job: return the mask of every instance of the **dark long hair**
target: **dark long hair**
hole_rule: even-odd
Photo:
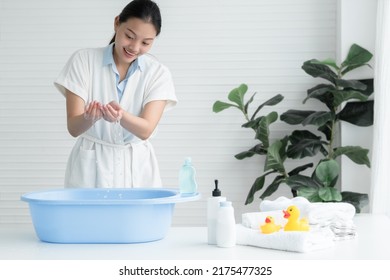
[[[161,30],[162,20],[160,12],[158,5],[154,2],[150,0],[133,0],[123,9],[119,16],[119,23],[125,22],[131,18],[137,18],[149,23],[153,24],[156,30],[156,36],[160,34]],[[116,34],[115,33],[112,39],[111,38],[110,44],[115,42],[115,38]]]

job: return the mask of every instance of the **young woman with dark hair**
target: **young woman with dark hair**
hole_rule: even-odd
[[[148,0],[132,0],[114,20],[114,35],[109,45],[105,47],[79,50],[73,54],[56,80],[55,85],[66,98],[67,123],[69,134],[78,138],[69,157],[65,178],[65,187],[158,187],[162,186],[156,157],[152,145],[148,140],[153,134],[165,110],[173,107],[177,101],[170,71],[164,65],[148,54],[156,38],[160,34],[162,21],[159,8],[155,2]]]

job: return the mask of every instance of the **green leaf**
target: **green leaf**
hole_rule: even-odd
[[[318,130],[319,131],[323,133],[328,141],[330,141],[331,140],[332,132],[331,130],[332,124],[331,122],[328,122],[322,126],[319,127]]]
[[[234,89],[229,93],[228,98],[231,101],[237,104],[240,109],[243,110],[244,110],[244,96],[248,89],[248,86],[245,84],[241,84],[240,86]]]
[[[249,151],[245,151],[235,155],[235,158],[239,160],[240,160],[251,157],[256,154],[254,151],[253,151],[247,150]]]
[[[371,79],[360,79],[359,82],[364,83],[362,84],[366,85],[366,89],[361,91],[363,92],[362,93],[366,95],[366,96],[370,96],[374,91],[374,81],[371,77]]]
[[[247,196],[245,203],[245,205],[252,203],[254,199],[254,195],[257,191],[261,190],[264,185],[265,179],[265,175],[261,175],[263,176],[258,177],[253,184]]]
[[[276,105],[281,102],[284,98],[285,97],[280,94],[278,94],[268,100],[261,105],[263,106],[271,106]]]
[[[344,75],[348,72],[354,69],[362,66],[367,64],[371,59],[373,56],[369,51],[356,44],[353,44],[350,49],[348,53],[347,58],[342,62],[341,67],[346,69],[342,70],[342,75]]]
[[[265,190],[260,197],[260,199],[263,199],[269,196],[270,196],[279,188],[280,184],[284,182],[284,176],[280,176],[282,175],[278,176],[273,180],[273,181]]]
[[[336,74],[326,65],[321,65],[318,60],[314,59],[307,61],[302,65],[302,68],[305,72],[313,77],[320,77],[329,81],[335,84],[335,80],[338,78]]]
[[[342,61],[342,65],[344,66],[358,64],[363,64],[369,62],[373,56],[369,51],[360,46],[356,44],[353,44],[350,48],[347,57],[343,63]]]
[[[346,89],[352,89],[360,91],[366,91],[367,89],[367,85],[361,81],[359,80],[350,80],[338,79],[336,82],[337,86]]]
[[[245,203],[245,205],[249,204],[253,202],[255,193],[262,189],[264,185],[265,179],[265,177],[272,173],[274,173],[274,171],[272,171],[267,173],[266,173],[256,179],[248,193],[247,196]]]
[[[309,168],[313,167],[313,163],[309,163],[301,166],[299,166],[295,168],[287,174],[290,176],[290,177],[294,175],[296,175],[305,170],[308,168]]]
[[[302,124],[303,121],[310,115],[316,112],[317,111],[312,111],[292,110],[288,110],[280,116],[280,119],[285,122],[292,125]]]
[[[357,99],[361,101],[366,101],[368,97],[360,92],[359,91],[349,90],[336,90],[332,91],[334,98],[333,104],[336,108],[344,102],[353,99]]]
[[[217,113],[222,111],[226,109],[231,107],[235,107],[237,108],[239,107],[233,104],[228,103],[219,101],[216,101],[213,106],[213,112]]]
[[[321,111],[317,112],[315,112],[308,116],[307,117],[302,123],[302,125],[311,125],[322,126],[329,122],[329,121],[333,120],[334,116],[331,112]]]
[[[258,107],[254,113],[251,118],[251,120],[254,120],[258,112],[265,106],[272,106],[277,104],[281,102],[284,98],[282,95],[279,94],[275,96],[266,101],[260,105]]]
[[[348,122],[355,125],[365,127],[373,125],[374,117],[374,100],[369,100],[364,102],[348,102],[342,110],[338,115],[338,119]]]
[[[276,170],[279,172],[284,173],[285,171],[284,165],[285,155],[285,151],[286,141],[276,140],[268,149],[267,155],[264,168],[264,171],[271,170]]]
[[[253,101],[256,94],[255,92],[247,102],[244,107],[244,111],[246,115],[248,112],[248,108],[249,106]]]
[[[360,213],[362,208],[368,205],[369,199],[367,194],[358,193],[345,191],[343,192],[341,192],[342,197],[342,201],[345,202],[351,203],[355,207],[356,211],[356,213]]]
[[[323,147],[323,142],[321,141],[321,137],[317,136],[309,131],[305,130],[295,130],[289,137],[291,145],[287,148],[287,156],[294,159],[315,156],[320,150],[323,154],[327,152]]]
[[[335,89],[335,86],[334,86],[330,84],[320,84],[308,90],[308,96],[303,100],[303,104],[305,104],[308,99],[313,98],[318,100],[324,103],[325,104],[332,104],[332,98],[333,96],[330,91],[331,90]]]
[[[251,157],[256,154],[261,155],[266,155],[267,153],[267,148],[266,150],[262,144],[257,144],[249,150],[247,151],[245,151],[235,155],[235,158],[239,160],[241,160],[245,158]]]
[[[324,187],[333,187],[336,181],[335,179],[339,176],[339,172],[340,168],[338,163],[334,160],[327,160],[320,163],[319,163],[315,171],[315,174],[318,179],[322,182]]]
[[[291,188],[295,190],[297,190],[303,187],[308,187],[317,189],[320,187],[315,180],[314,181],[311,177],[297,174],[289,177],[285,180],[285,183]]]
[[[348,158],[357,164],[361,165],[365,165],[370,168],[370,161],[368,157],[369,150],[367,149],[362,148],[358,146],[347,146],[343,147],[339,147],[334,149],[333,155],[332,156],[335,160],[338,156],[343,155],[347,156]]]
[[[317,64],[326,65],[333,67],[335,70],[339,70],[340,69],[339,67],[334,60],[335,59],[328,58],[328,59],[321,61],[314,61],[313,63]]]
[[[343,77],[346,73],[351,71],[355,69],[363,66],[367,66],[371,68],[373,68],[368,64],[356,64],[358,65],[354,65],[348,66],[343,72],[342,70],[341,74]]]
[[[255,130],[257,130],[257,129],[259,126],[261,119],[265,116],[262,116],[253,120],[251,120],[243,124],[242,127],[247,128],[251,128]]]
[[[260,120],[258,128],[256,132],[256,139],[260,140],[263,144],[265,148],[268,148],[269,144],[269,133],[270,133],[269,129],[269,125],[274,122],[278,119],[278,114],[275,112],[271,112]]]
[[[324,188],[320,188],[318,192],[319,197],[325,202],[339,202],[342,200],[342,196],[340,192],[335,188],[331,187],[322,187]]]
[[[314,188],[306,187],[302,187],[297,190],[298,197],[299,196],[301,196],[306,198],[311,202],[322,202],[322,200],[319,196],[318,193],[318,189]]]

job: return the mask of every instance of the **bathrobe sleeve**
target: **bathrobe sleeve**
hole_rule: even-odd
[[[146,87],[145,92],[145,97],[143,103],[144,107],[148,102],[158,100],[166,100],[167,104],[165,108],[165,111],[170,109],[174,107],[177,103],[177,99],[175,94],[175,90],[171,74],[168,68],[161,64],[155,69],[155,70],[149,82]]]
[[[60,73],[58,77],[54,83],[55,87],[65,96],[65,90],[67,89],[82,98],[87,103],[89,80],[89,66],[88,59],[87,50],[81,50],[74,53],[70,58]]]

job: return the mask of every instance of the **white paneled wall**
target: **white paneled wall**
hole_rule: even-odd
[[[205,202],[213,187],[214,179],[219,179],[223,194],[233,201],[238,219],[241,213],[257,209],[259,201],[250,206],[244,206],[244,201],[251,184],[263,169],[263,159],[255,158],[239,161],[234,158],[235,154],[253,146],[253,135],[251,131],[241,128],[244,120],[238,111],[229,110],[216,114],[212,112],[212,105],[217,100],[226,100],[228,91],[242,83],[248,83],[250,93],[257,92],[256,105],[279,93],[285,96],[285,100],[276,108],[280,113],[290,108],[303,108],[302,101],[308,88],[316,83],[300,69],[302,62],[309,59],[335,57],[336,41],[336,0],[197,0],[159,0],[163,21],[162,32],[151,52],[172,70],[179,101],[178,106],[163,117],[157,136],[153,141],[159,160],[164,184],[168,187],[177,187],[179,169],[185,157],[191,156],[197,171],[197,179],[202,197],[200,201],[177,205],[174,220],[174,225],[205,225]],[[0,223],[21,223],[30,222],[27,206],[20,201],[20,195],[30,191],[63,187],[63,178],[67,157],[74,141],[67,133],[65,115],[65,100],[54,88],[52,83],[70,55],[79,48],[105,46],[110,39],[113,31],[113,19],[128,1],[86,0],[70,0],[66,1],[48,0],[20,1],[0,0]],[[273,136],[278,137],[285,135],[286,126],[279,122],[273,125]],[[289,194],[288,190],[281,189],[278,194]]]

